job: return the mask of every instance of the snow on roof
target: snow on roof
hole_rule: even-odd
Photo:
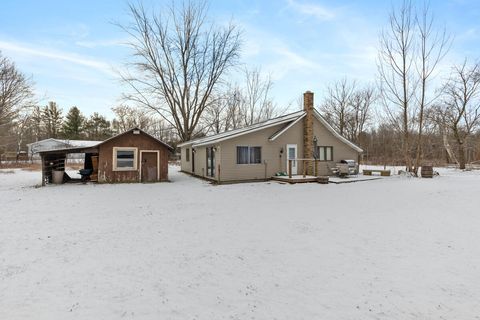
[[[29,148],[30,152],[36,153],[45,151],[49,151],[59,149],[64,149],[69,148],[67,149],[78,148],[86,148],[95,146],[101,143],[103,141],[79,140],[59,139],[51,138],[50,138],[27,144],[28,148]]]
[[[299,117],[303,117],[305,113],[304,111],[298,111],[293,113],[282,116],[264,121],[259,123],[242,128],[228,131],[210,136],[188,141],[178,145],[178,147],[184,147],[182,146],[192,145],[192,147],[196,147],[215,143],[250,133],[280,124],[297,120]]]
[[[179,144],[178,147],[190,146],[195,147],[204,146],[233,138],[277,125],[290,122],[290,123],[281,129],[268,139],[272,141],[289,129],[305,116],[306,112],[302,110],[289,114],[268,120],[246,127],[225,132],[206,137],[195,139]],[[322,117],[318,111],[314,109],[314,115],[326,128],[329,131],[338,139],[359,153],[364,151],[359,147],[341,135]]]

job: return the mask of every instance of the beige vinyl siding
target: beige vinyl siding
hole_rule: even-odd
[[[215,154],[216,162],[215,171],[215,180],[220,179],[221,182],[248,180],[257,180],[268,179],[278,172],[287,172],[286,149],[287,144],[297,144],[297,158],[303,158],[303,119],[294,125],[272,142],[267,139],[289,124],[282,124],[216,143],[210,146],[214,146],[218,149]],[[318,167],[320,175],[330,175],[327,164],[332,166],[337,162],[343,159],[352,159],[357,160],[359,153],[336,137],[314,117],[314,135],[318,139],[317,146],[333,146],[333,161],[324,162],[320,162]],[[237,164],[237,146],[261,147],[261,164]],[[206,146],[195,147],[195,175],[205,177],[206,173]],[[191,154],[189,163],[185,161],[185,151],[187,148],[191,150],[191,144],[182,148],[182,160],[181,165],[183,171],[192,173],[191,170],[193,156]],[[302,174],[303,170],[303,166],[302,161],[298,161],[297,174]],[[220,165],[220,178],[218,172],[218,165]],[[279,152],[283,149],[283,153]]]
[[[190,166],[193,156],[195,157],[195,170],[194,174],[203,177],[207,176],[206,175],[206,148],[204,147],[197,147],[196,146],[194,155],[191,155],[190,162]]]
[[[333,161],[325,161],[319,162],[318,168],[319,172],[319,175],[331,175],[327,165],[334,166],[338,162],[343,159],[352,159],[356,161],[358,160],[358,152],[337,138],[316,119],[314,119],[314,134],[317,138],[317,146],[333,146]]]
[[[190,161],[186,161],[187,157],[186,158],[186,153],[187,149],[188,149],[190,153],[191,153],[191,145],[188,145],[181,148],[181,169],[182,171],[191,173],[191,160],[191,154],[190,155]]]
[[[297,144],[298,151],[298,155],[303,154],[303,125],[301,120],[273,142],[269,142],[268,138],[287,124],[283,124],[224,141],[220,143],[221,156],[221,181],[254,180],[270,178],[277,172],[282,171],[286,171],[286,144]],[[237,164],[237,146],[261,147],[261,158],[262,162],[259,164]],[[300,163],[297,170],[303,170]],[[279,153],[283,147],[283,154]]]

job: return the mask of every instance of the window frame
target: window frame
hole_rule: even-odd
[[[190,148],[185,148],[185,160],[186,162],[190,162]]]
[[[262,146],[257,146],[259,145],[254,146],[244,145],[239,145],[235,147],[236,153],[236,165],[261,165],[262,163]],[[239,159],[238,154],[239,148],[247,148],[247,153],[246,160],[247,158],[247,163],[239,163]],[[254,148],[259,148],[260,153],[260,157],[259,162],[251,162],[251,158],[252,154],[251,150]]]
[[[112,158],[112,171],[137,171],[138,169],[138,148],[134,147],[113,147]],[[134,152],[133,163],[133,167],[118,167],[117,164],[117,160],[118,151],[132,151]]]
[[[317,146],[318,160],[322,162],[329,162],[334,161],[334,153],[333,146]],[[330,159],[327,159],[327,149],[330,149]],[[322,154],[324,159],[322,161],[322,158],[321,160]],[[323,154],[322,153],[322,147],[323,149]]]

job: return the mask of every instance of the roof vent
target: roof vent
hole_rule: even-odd
[[[133,129],[133,134],[140,134],[140,130],[136,129],[134,131]]]

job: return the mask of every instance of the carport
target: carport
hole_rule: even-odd
[[[84,147],[75,147],[47,150],[39,152],[41,158],[42,174],[42,186],[53,182],[54,172],[64,172],[61,174],[61,182],[65,182],[80,181],[80,179],[71,179],[65,171],[65,165],[68,154],[84,154],[84,169],[91,170],[90,181],[97,181],[98,165],[98,146],[94,146]]]

